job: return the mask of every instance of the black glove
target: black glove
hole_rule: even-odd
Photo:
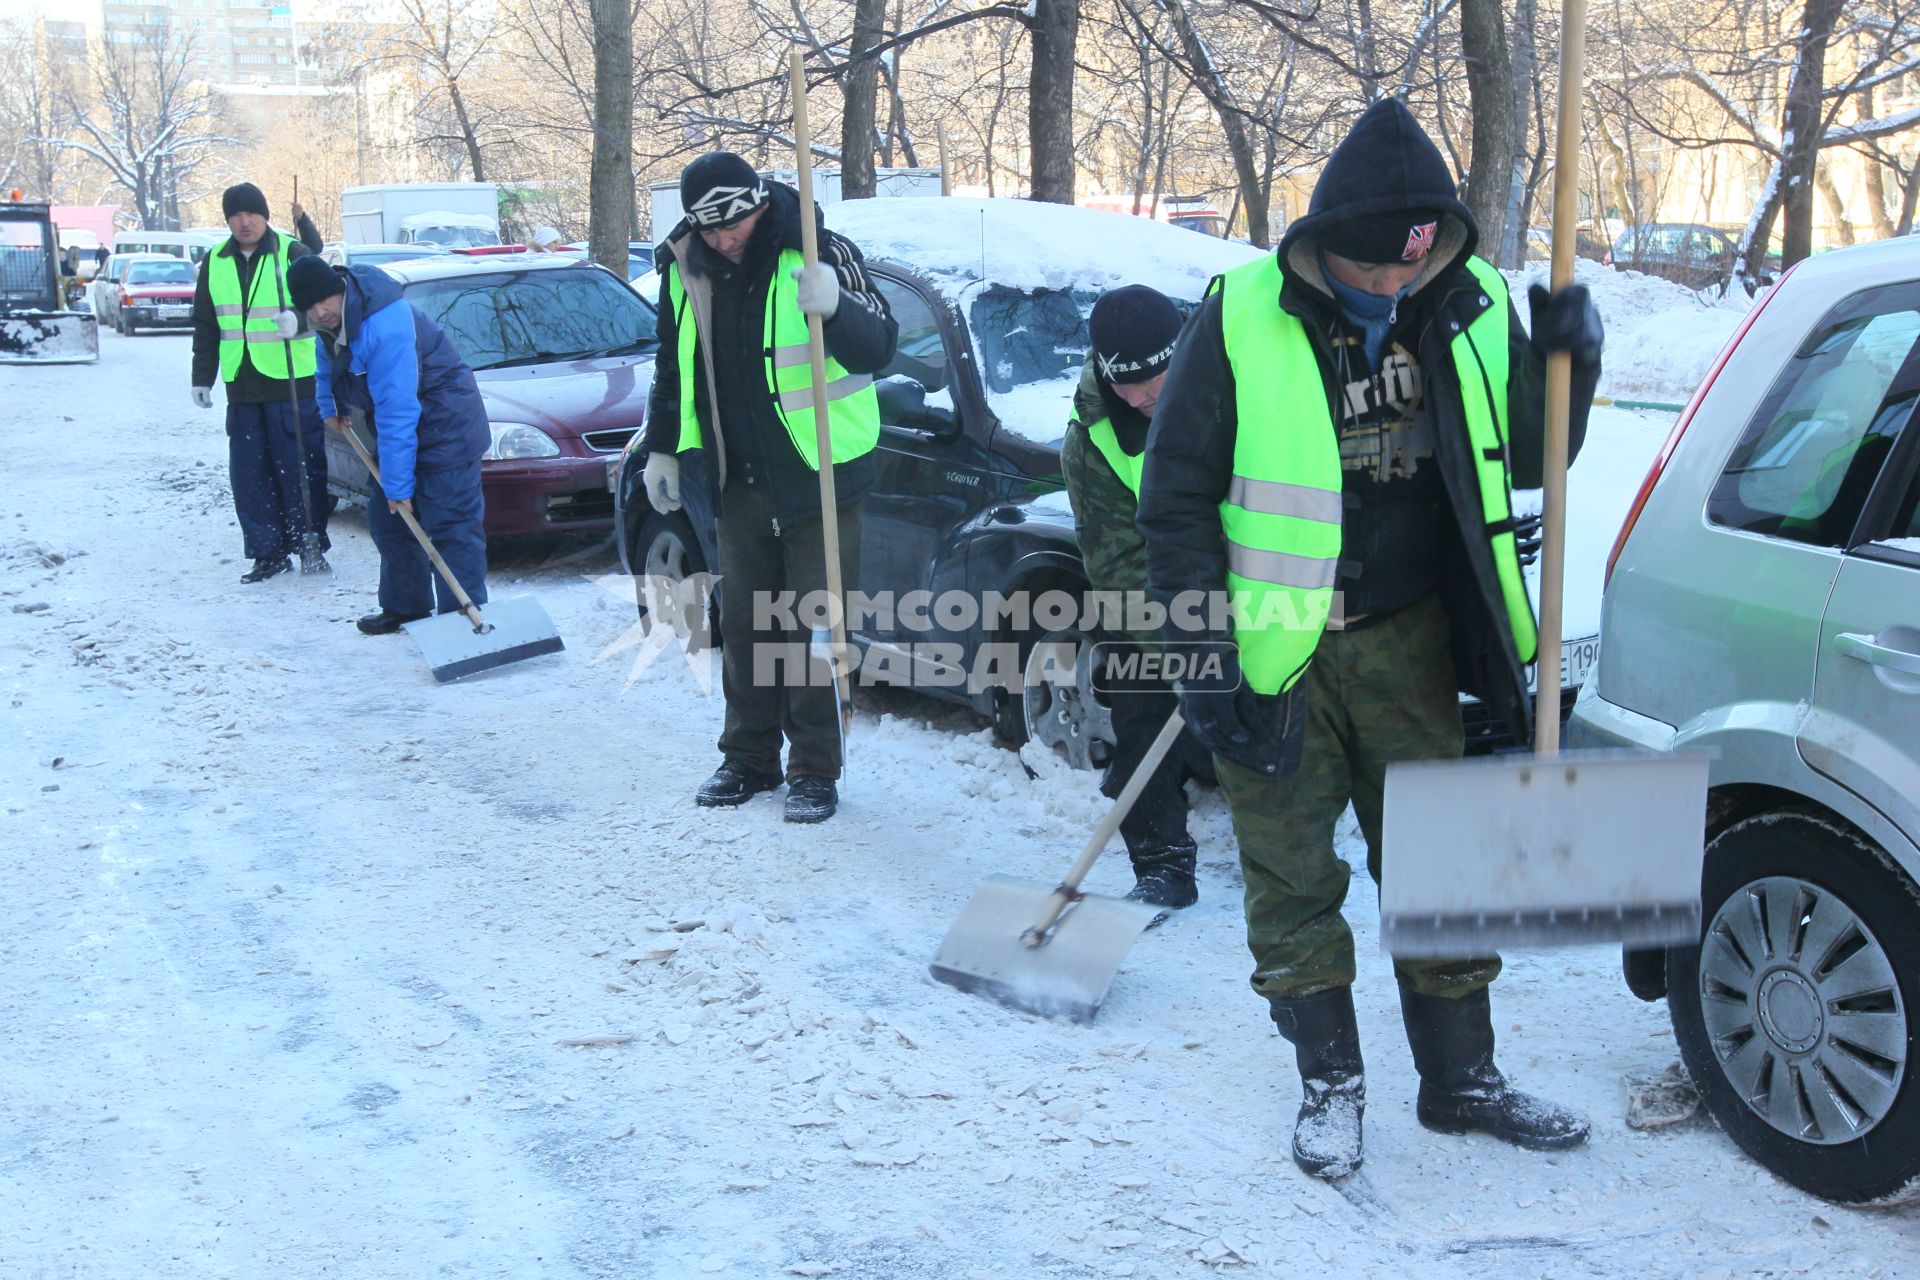
[[[1587,287],[1575,284],[1551,294],[1543,285],[1533,284],[1529,290],[1532,341],[1546,352],[1569,352],[1577,364],[1591,366],[1599,362],[1604,344],[1604,327]]]
[[[1294,698],[1284,695],[1272,699],[1256,693],[1242,678],[1236,650],[1230,643],[1215,643],[1194,654],[1197,674],[1179,681],[1178,700],[1182,718],[1197,740],[1212,753],[1266,776],[1280,776],[1283,765],[1290,774],[1298,765],[1300,733],[1287,733]],[[1218,654],[1218,663],[1207,661]]]

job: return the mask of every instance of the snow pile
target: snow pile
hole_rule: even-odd
[[[1576,264],[1576,281],[1588,287],[1607,327],[1606,348],[1599,394],[1619,398],[1683,403],[1708,373],[1718,355],[1750,310],[1753,300],[1737,293],[1710,304],[1700,294],[1678,283],[1581,259]],[[1544,262],[1507,274],[1516,306],[1524,322],[1531,321],[1526,292],[1530,284],[1547,282],[1549,267]]]
[[[1222,240],[1139,217],[1026,200],[950,198],[935,200],[851,200],[826,209],[830,227],[854,241],[868,258],[891,258],[907,263],[959,296],[965,284],[986,280],[1018,290],[1066,289],[1096,293],[1124,284],[1145,284],[1179,300],[1198,301],[1211,277],[1258,257],[1262,251],[1241,243]]]

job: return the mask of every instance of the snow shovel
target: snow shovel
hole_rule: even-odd
[[[1158,907],[1080,891],[1079,886],[1185,727],[1178,710],[1172,713],[1061,882],[1055,888],[1005,875],[988,876],[948,932],[929,969],[934,978],[963,991],[980,994],[1019,1010],[1080,1023],[1093,1021],[1119,968],[1137,937],[1161,915]]]
[[[810,656],[827,664],[832,676],[844,764],[852,712],[848,655],[833,458],[829,416],[823,324],[820,316],[807,316],[825,566],[831,625],[812,629]],[[819,261],[805,80],[801,50],[794,48],[790,58],[790,90],[794,106],[796,162],[804,265],[810,268]]]
[[[1381,935],[1383,951],[1396,956],[1481,956],[1503,946],[1567,945],[1615,941],[1637,946],[1697,943],[1708,765],[1706,758],[1619,751],[1559,752],[1561,632],[1571,356],[1563,351],[1549,356],[1534,753],[1487,759],[1397,764],[1387,769],[1382,834]],[[1556,292],[1572,283],[1584,51],[1584,0],[1564,0],[1550,283]]]
[[[443,614],[405,624],[404,629],[416,640],[437,683],[447,683],[528,658],[562,651],[565,647],[553,623],[535,597],[527,595],[489,603],[490,617],[481,614],[411,511],[404,506],[398,512],[460,604],[460,612]],[[378,467],[351,422],[343,432],[358,457],[384,491]]]

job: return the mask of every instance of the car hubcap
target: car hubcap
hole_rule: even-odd
[[[648,619],[666,617],[678,637],[695,649],[705,647],[708,639],[706,592],[697,593],[697,599],[683,588],[690,571],[688,547],[675,531],[663,529],[657,532],[646,547],[641,566],[643,599],[646,605]]]
[[[1083,632],[1073,631],[1048,633],[1035,646],[1025,665],[1023,699],[1028,738],[1062,755],[1075,769],[1103,769],[1112,757],[1114,744],[1111,710],[1092,689],[1092,644]]]
[[[1700,970],[1701,1015],[1726,1078],[1749,1108],[1780,1132],[1801,1141],[1831,1146],[1855,1140],[1883,1120],[1895,1101],[1905,1066],[1908,1025],[1892,964],[1877,939],[1842,899],[1825,889],[1793,877],[1770,877],[1748,884],[1728,898],[1711,921],[1702,948]]]

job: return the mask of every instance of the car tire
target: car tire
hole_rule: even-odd
[[[1704,857],[1702,945],[1668,952],[1669,1011],[1685,1064],[1711,1115],[1740,1148],[1787,1183],[1843,1204],[1884,1203],[1920,1196],[1920,1055],[1913,1044],[1920,1027],[1920,887],[1880,849],[1831,818],[1795,809],[1751,816],[1714,837]]]
[[[129,338],[136,336],[138,329],[137,325],[132,319],[128,318],[123,320],[122,325],[122,333]]]
[[[1114,735],[1110,705],[1091,686],[1093,637],[1078,630],[1042,633],[1021,655],[1022,692],[1019,704],[1023,742],[1032,741],[1055,751],[1076,769],[1104,769],[1114,753]],[[1071,682],[1047,679],[1066,670],[1068,653],[1074,675]]]
[[[637,579],[663,579],[676,587],[687,579],[708,571],[697,537],[684,512],[668,513],[650,512],[640,524],[628,558]],[[719,644],[718,599],[712,596],[706,600],[704,627],[698,626],[694,618],[687,617],[676,620],[675,629],[695,652]],[[636,592],[637,611],[643,622],[651,619],[650,601],[645,591]]]

